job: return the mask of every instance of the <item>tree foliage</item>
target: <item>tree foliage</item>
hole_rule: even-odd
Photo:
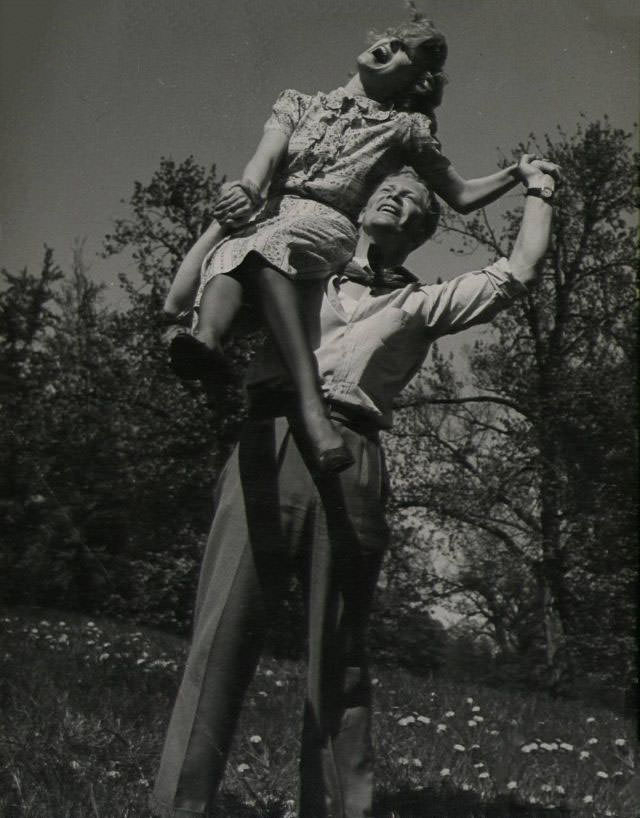
[[[637,475],[636,323],[637,305],[635,286],[636,240],[633,219],[638,201],[638,157],[631,152],[632,135],[614,127],[606,120],[582,124],[570,135],[564,132],[526,146],[561,165],[564,183],[557,193],[551,247],[534,290],[517,305],[496,318],[491,332],[475,343],[468,356],[468,377],[460,378],[452,361],[435,352],[430,367],[405,399],[397,435],[389,444],[397,469],[396,500],[398,508],[427,508],[447,535],[450,559],[442,569],[430,573],[434,594],[454,600],[490,633],[501,654],[526,656],[553,687],[572,681],[577,670],[598,673],[606,666],[614,677],[630,676],[633,648]],[[480,246],[494,256],[508,256],[521,220],[521,208],[507,212],[499,229],[493,228],[484,212],[465,222],[449,215],[444,228],[462,239],[464,249]]]

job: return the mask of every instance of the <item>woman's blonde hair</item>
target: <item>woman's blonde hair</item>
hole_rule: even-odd
[[[434,111],[442,102],[443,91],[447,80],[442,69],[446,60],[448,51],[445,37],[434,25],[432,21],[423,16],[416,8],[414,2],[407,2],[412,14],[410,20],[397,26],[388,28],[383,32],[370,32],[369,41],[374,42],[383,37],[393,37],[402,41],[413,60],[420,69],[420,73],[411,86],[394,102],[397,109],[424,113],[433,119],[433,130],[435,130],[435,120]]]

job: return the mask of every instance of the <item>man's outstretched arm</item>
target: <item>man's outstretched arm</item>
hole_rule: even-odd
[[[552,197],[558,174],[558,166],[545,160],[524,158],[519,167],[528,191],[541,191],[539,195],[527,194],[523,216],[519,232],[509,259],[509,265],[512,275],[523,284],[530,284],[536,279],[537,267],[547,250],[550,237],[552,212]],[[545,198],[550,191],[551,198]]]

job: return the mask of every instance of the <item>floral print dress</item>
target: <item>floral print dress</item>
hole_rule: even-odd
[[[327,93],[318,93],[312,96],[286,89],[279,96],[264,129],[279,129],[289,137],[287,152],[272,182],[267,202],[252,221],[221,241],[208,255],[203,265],[200,293],[211,278],[237,269],[249,253],[257,253],[270,265],[291,277],[322,279],[339,270],[353,255],[357,238],[356,222],[359,213],[376,185],[388,174],[407,164],[411,164],[428,184],[449,165],[431,131],[431,121],[426,115],[395,110],[367,97],[352,95],[343,87]]]

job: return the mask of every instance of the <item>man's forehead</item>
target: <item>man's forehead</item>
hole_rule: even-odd
[[[416,176],[410,173],[399,172],[391,174],[381,181],[372,194],[373,197],[386,186],[397,186],[421,193],[425,196],[428,196],[429,192],[427,185]]]

